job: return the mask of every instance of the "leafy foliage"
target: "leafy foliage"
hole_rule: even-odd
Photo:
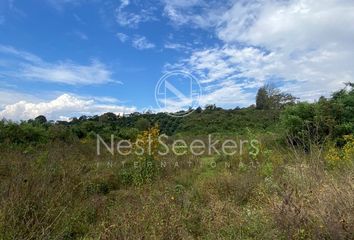
[[[314,141],[318,143],[322,143],[329,138],[335,140],[339,145],[343,145],[344,141],[343,136],[354,133],[354,89],[350,86],[350,90],[343,89],[333,94],[331,98],[327,99],[322,96],[319,101],[315,103],[300,103],[293,106],[289,107],[283,112],[281,117],[282,123],[286,130],[292,141],[299,142],[307,145],[309,141]]]
[[[256,108],[259,109],[265,110],[274,109],[280,109],[285,107],[286,106],[295,104],[294,103],[297,98],[288,93],[284,93],[270,85],[265,85],[258,90],[256,98]]]

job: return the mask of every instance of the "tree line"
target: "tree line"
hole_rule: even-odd
[[[295,97],[269,85],[265,85],[258,90],[256,97],[256,104],[245,108],[225,109],[212,105],[208,105],[203,108],[198,108],[191,114],[183,118],[172,117],[166,113],[134,113],[123,116],[119,116],[113,113],[106,113],[99,116],[82,116],[78,118],[74,118],[70,121],[47,121],[46,116],[39,116],[34,119],[17,123],[5,120],[0,121],[0,142],[23,144],[53,141],[53,140],[72,141],[76,139],[93,138],[98,134],[108,139],[111,134],[123,139],[134,139],[142,131],[158,124],[161,133],[169,135],[186,135],[195,136],[215,133],[224,135],[237,134],[244,134],[249,130],[256,132],[272,132],[285,135],[294,142],[303,142],[307,139],[316,137],[316,141],[322,142],[329,138],[333,139],[340,144],[344,136],[354,132],[354,92],[352,83],[348,83],[342,90],[333,93],[329,98],[322,97],[314,103],[301,102]]]

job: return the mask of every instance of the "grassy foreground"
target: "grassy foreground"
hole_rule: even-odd
[[[270,94],[257,98],[257,106],[241,109],[225,110],[214,105],[199,108],[183,119],[170,117],[167,113],[135,113],[128,116],[117,116],[113,113],[106,113],[100,116],[74,118],[69,122],[48,122],[45,116],[18,123],[4,120],[0,122],[0,239],[213,239],[354,239],[354,84],[348,83],[345,89],[333,93],[332,98],[321,98],[315,103],[282,103],[282,94]],[[206,153],[198,156],[192,154],[191,150],[182,155],[175,154],[161,155],[155,154],[163,145],[157,141],[160,134],[167,134],[166,145],[173,146],[173,140],[182,139],[190,142],[199,136],[205,143],[210,135],[223,140],[234,137],[238,139],[257,140],[259,144],[255,152],[248,146],[232,156]],[[108,151],[102,151],[102,156],[96,153],[96,133],[109,142],[111,134],[117,136],[117,140],[130,141],[141,140],[145,154],[148,140],[153,135],[152,152],[141,156],[131,155],[124,157],[116,153],[113,157]],[[182,153],[184,149],[178,148],[178,153]]]
[[[133,166],[134,159],[129,159],[123,167],[118,156],[113,157],[107,154],[97,159],[94,142],[86,141],[68,144],[58,141],[31,149],[2,146],[0,158],[0,188],[1,192],[0,213],[0,239],[354,239],[354,173],[352,165],[328,167],[327,152],[315,147],[306,153],[270,142],[263,146],[257,157],[245,156],[166,156],[168,163],[162,168],[156,159],[155,173],[141,182],[137,182],[135,176],[138,169]]]

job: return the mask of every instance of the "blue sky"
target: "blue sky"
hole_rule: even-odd
[[[154,96],[156,83],[166,73],[173,71],[184,71],[190,73],[199,81],[203,94],[200,99],[199,105],[214,104],[227,108],[252,105],[257,88],[266,83],[271,83],[305,100],[311,101],[342,87],[344,82],[353,81],[354,71],[354,3],[350,0],[274,0],[258,1],[228,0],[222,1],[190,0],[157,0],[153,1],[131,0],[114,1],[90,0],[0,0],[0,117],[17,120],[32,118],[42,113],[50,119],[66,119],[73,116],[100,114],[104,112],[126,113],[150,109],[154,111],[168,111],[173,109],[159,109]],[[176,102],[176,110],[181,103]]]

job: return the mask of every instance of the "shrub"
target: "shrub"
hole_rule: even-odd
[[[333,140],[335,140],[337,145],[341,145],[341,142],[344,142],[343,136],[354,133],[354,90],[350,84],[350,90],[344,89],[334,93],[330,99],[321,98],[317,103],[300,103],[285,109],[281,116],[281,122],[292,143],[299,144],[307,147],[312,143],[320,144],[325,142],[329,137]]]
[[[325,157],[328,168],[332,169],[336,168],[347,167],[353,164],[354,160],[354,139],[353,135],[347,135],[342,139],[344,139],[346,143],[345,144],[342,148],[334,146],[329,147],[329,148]]]
[[[152,127],[137,136],[136,144],[134,147],[138,154],[138,158],[139,164],[138,168],[134,169],[133,181],[135,185],[140,185],[147,182],[151,182],[157,175],[158,171],[157,158],[158,158],[159,142],[158,140],[159,136],[159,127]]]

